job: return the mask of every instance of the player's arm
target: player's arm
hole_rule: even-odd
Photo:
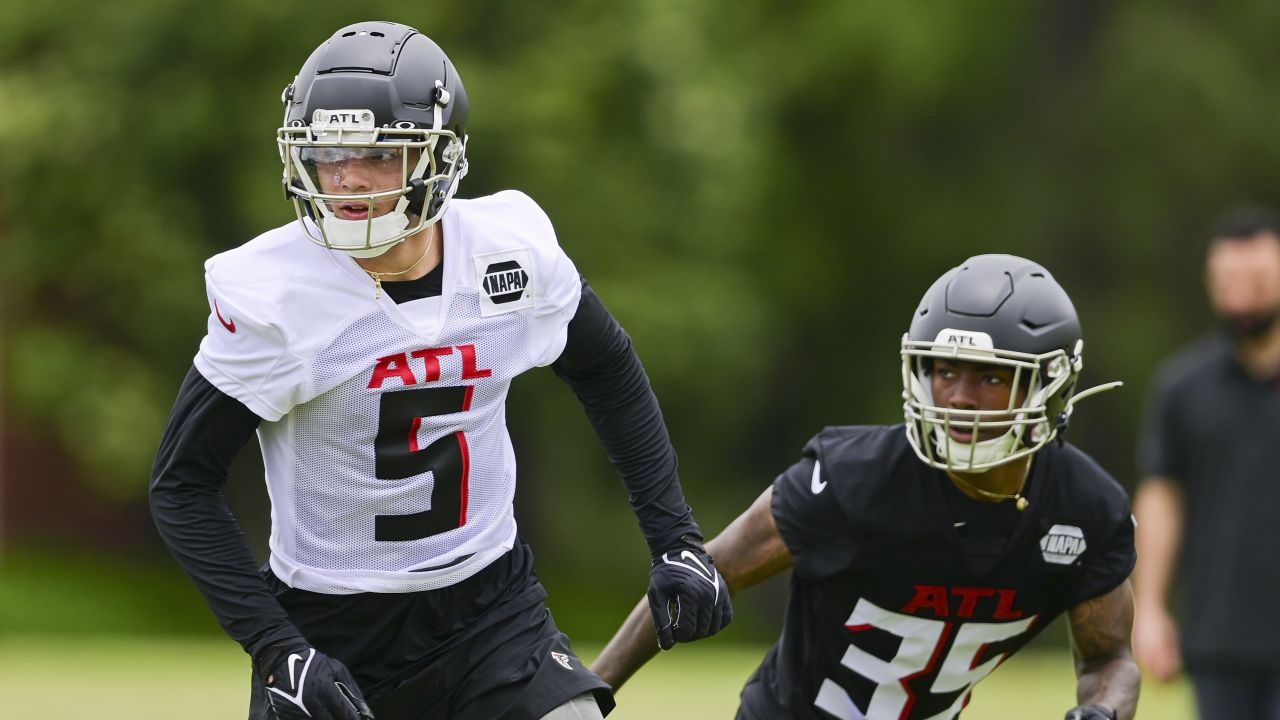
[[[1185,503],[1180,485],[1172,479],[1160,476],[1150,476],[1141,483],[1135,497],[1136,539],[1138,559],[1134,572],[1136,611],[1134,631],[1134,649],[1140,662],[1159,680],[1166,681],[1176,676],[1181,664],[1177,626],[1167,606],[1182,538]]]
[[[157,452],[152,472],[149,498],[153,519],[160,534],[179,564],[190,575],[226,632],[248,650],[299,634],[258,573],[255,561],[223,494],[229,466],[260,423],[260,418],[238,401],[218,390],[193,367],[184,379]]]
[[[191,576],[224,630],[244,647],[269,690],[269,698],[281,718],[303,717],[326,708],[340,718],[373,718],[345,666],[311,647],[298,631],[258,573],[248,545],[222,494],[229,466],[260,422],[260,418],[237,400],[221,392],[192,367],[183,383],[159,447],[153,468],[149,497],[152,514],[158,531],[181,566]],[[294,657],[304,662],[304,672],[295,677]]]
[[[658,403],[643,367],[627,335],[585,280],[581,280],[581,293],[576,311],[568,326],[565,347],[553,365],[554,372],[574,390],[611,461],[629,491],[630,504],[638,520],[653,559],[648,597],[652,613],[659,618],[658,637],[664,647],[712,635],[730,622],[733,613],[727,589],[703,543],[702,533],[683,495],[677,471],[677,459]]]
[[[552,365],[553,372],[575,392],[610,459],[630,492],[630,502],[653,556],[679,544],[685,535],[703,539],[679,484],[676,456],[662,414],[646,373],[626,333],[584,278],[579,304],[568,326],[564,350]]]
[[[771,485],[750,507],[707,545],[707,549],[714,557],[731,593],[736,593],[788,568],[793,558],[777,529],[771,510],[773,490]],[[640,601],[592,665],[592,670],[616,690],[660,649],[654,641],[655,628],[647,599]]]
[[[1067,718],[1085,720],[1132,720],[1135,714],[1140,684],[1140,675],[1130,649],[1130,635],[1134,613],[1133,593],[1130,583],[1126,581],[1104,595],[1080,603],[1067,612],[1077,680],[1077,700],[1081,705],[1067,714]]]

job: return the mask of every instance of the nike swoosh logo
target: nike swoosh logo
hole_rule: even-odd
[[[288,657],[288,670],[291,687],[293,695],[276,687],[267,687],[268,692],[272,694],[267,698],[274,708],[277,702],[274,698],[279,697],[300,709],[305,716],[311,717],[311,714],[302,701],[303,691],[299,686],[304,683],[311,660],[315,656],[316,650],[311,647],[306,658],[295,652]],[[299,673],[295,673],[298,662],[303,662]]]
[[[297,687],[297,680],[295,672],[295,664],[303,660],[302,656],[296,653],[293,653],[288,658],[288,667],[291,685],[291,688],[296,689]]]
[[[699,567],[708,579],[714,577],[713,573],[703,564],[697,556],[690,551],[686,550],[681,552],[681,558],[695,564]]]
[[[715,570],[704,565],[697,555],[688,550],[683,550],[677,560],[670,559],[669,553],[661,556],[663,563],[675,566],[693,574],[711,585],[715,593],[715,598],[718,603],[719,590],[718,574]]]
[[[234,333],[236,332],[236,326],[233,320],[228,320],[223,318],[218,307],[217,301],[215,298],[214,303],[215,313],[218,319],[221,323],[229,332]]]
[[[815,464],[811,480],[811,492],[816,495],[821,493],[829,483],[820,480],[820,462],[815,461]]]

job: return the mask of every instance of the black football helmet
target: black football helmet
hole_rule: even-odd
[[[284,168],[284,188],[310,238],[319,244],[361,257],[376,256],[439,219],[467,171],[466,146],[467,97],[454,65],[436,43],[410,26],[373,20],[341,28],[313,52],[283,93],[284,121],[278,132],[278,144]],[[398,187],[369,189],[353,194],[322,190],[321,175],[357,158],[386,168],[400,167]],[[334,209],[358,207],[363,211],[346,213],[359,219],[343,219]],[[394,208],[375,217],[375,203],[385,206],[394,199]]]
[[[924,294],[901,344],[904,411],[908,440],[922,461],[936,468],[969,473],[981,472],[1037,451],[1067,428],[1074,403],[1086,395],[1120,385],[1115,382],[1076,394],[1077,380],[1083,366],[1081,329],[1076,311],[1066,292],[1043,266],[1017,256],[992,254],[972,257],[940,277]],[[1015,373],[1009,407],[996,410],[968,410],[938,406],[932,398],[931,369],[936,358],[1009,367]],[[958,424],[973,437],[970,442],[956,442],[948,430]],[[979,441],[979,431],[995,427],[1007,430],[999,436]]]

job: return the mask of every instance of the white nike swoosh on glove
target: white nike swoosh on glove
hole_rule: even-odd
[[[268,692],[284,698],[301,709],[310,717],[310,712],[301,701],[302,692],[299,686],[304,682],[309,665],[315,654],[316,650],[311,648],[300,673],[296,680],[293,676],[296,661],[304,660],[298,653],[291,654],[288,659],[289,665],[290,681],[296,693],[291,695],[275,687],[267,687]]]
[[[672,565],[692,574],[709,583],[714,590],[716,602],[718,599],[719,592],[718,573],[714,568],[709,568],[701,562],[697,555],[688,550],[683,550],[680,556],[681,560],[690,560],[693,564],[670,559],[667,554],[662,555],[663,563]]]
[[[295,674],[295,669],[296,663],[302,661],[303,659],[301,655],[293,652],[288,658],[288,669],[291,687],[295,689],[298,687],[297,677]]]

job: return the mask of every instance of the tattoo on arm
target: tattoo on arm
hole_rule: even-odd
[[[1109,593],[1078,604],[1069,611],[1068,617],[1076,669],[1078,703],[1095,704],[1113,709],[1121,720],[1130,720],[1135,713],[1140,681],[1139,672],[1132,656],[1130,640],[1134,609],[1133,592],[1127,580]]]

